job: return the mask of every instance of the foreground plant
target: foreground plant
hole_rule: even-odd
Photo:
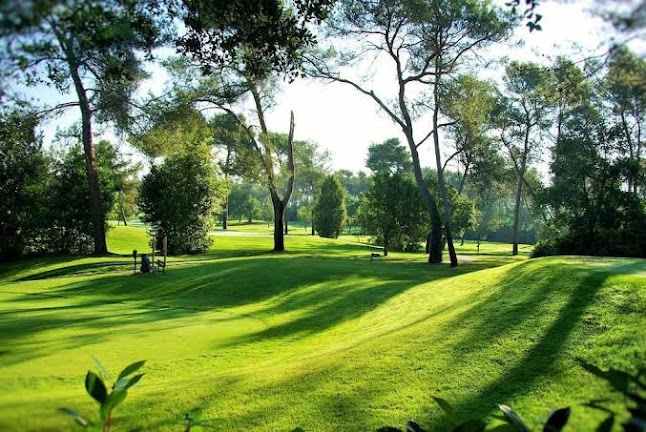
[[[583,361],[578,362],[587,371],[607,382],[614,390],[623,394],[628,419],[621,425],[624,432],[646,432],[646,365],[642,366],[637,373],[631,374],[617,369],[602,370],[596,366]],[[545,422],[539,422],[538,429],[529,427],[513,409],[506,405],[497,405],[503,414],[504,424],[498,425],[491,429],[500,432],[531,432],[536,429],[545,432],[559,432],[567,425],[572,408],[568,407],[553,410],[546,417]],[[454,425],[452,432],[481,432],[491,425],[483,419],[461,420],[456,411],[446,400],[438,397],[432,397],[444,412],[446,416]],[[616,418],[620,414],[605,406],[607,399],[591,401],[582,405],[605,412],[609,415],[594,429],[599,432],[610,432],[613,428]],[[407,426],[407,432],[424,432],[426,431],[413,422],[409,422]],[[397,431],[400,429],[388,428],[381,428],[379,432]]]
[[[95,357],[94,361],[98,371],[98,375],[89,369],[85,378],[85,388],[87,392],[99,405],[99,417],[100,421],[98,425],[89,420],[71,408],[60,408],[59,411],[70,416],[77,424],[86,429],[96,431],[109,432],[111,429],[112,417],[112,412],[126,399],[129,389],[139,382],[144,375],[143,373],[133,375],[145,364],[145,360],[132,363],[121,371],[115,381],[109,384],[112,380],[110,374]]]

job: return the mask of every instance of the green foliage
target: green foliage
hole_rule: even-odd
[[[190,0],[184,2],[185,10],[180,13],[187,31],[178,41],[181,51],[200,62],[204,70],[208,73],[215,67],[233,64],[251,76],[265,76],[275,70],[298,75],[302,49],[312,46],[317,40],[310,26],[327,17],[330,8],[335,0],[299,0],[291,6],[277,0],[246,1],[210,0]]]
[[[102,122],[112,122],[120,128],[126,128],[130,121],[131,106],[129,102],[138,82],[146,76],[141,66],[144,57],[136,55],[138,50],[149,52],[164,40],[168,21],[163,19],[154,6],[154,2],[119,1],[109,0],[90,4],[81,0],[63,2],[39,2],[26,4],[16,9],[11,2],[3,2],[0,10],[2,35],[8,43],[2,46],[3,67],[5,71],[28,85],[49,85],[64,93],[85,80],[92,81],[93,85],[77,95],[80,104],[91,103],[96,119]],[[91,97],[84,101],[82,93],[90,91]]]
[[[636,125],[642,120],[631,115],[633,108],[646,93],[643,88],[622,85],[622,68],[617,64],[611,64],[606,81],[613,113],[624,113],[614,118],[608,116],[607,105],[599,103],[603,88],[585,85],[570,86],[569,97],[562,99],[559,108],[560,133],[553,151],[554,157],[550,167],[553,174],[552,185],[547,189],[543,199],[552,211],[551,231],[544,233],[541,246],[534,255],[555,254],[614,255],[623,256],[646,256],[646,203],[638,191],[644,187],[638,163],[640,156],[630,134],[625,133],[628,115]],[[583,73],[576,66],[565,63],[568,73],[557,77],[564,86]]]
[[[416,185],[410,177],[400,173],[389,174],[387,171],[376,174],[372,179],[372,183],[369,190],[362,199],[357,217],[357,221],[363,233],[375,235],[379,243],[384,246],[386,255],[389,249],[397,251],[407,250],[414,251],[413,245],[417,245],[424,238],[427,231],[427,219],[425,209],[421,202]]]
[[[131,376],[136,372],[145,364],[145,361],[139,361],[131,364],[121,371],[116,381],[110,385],[110,375],[100,362],[94,357],[94,361],[99,373],[88,371],[85,378],[85,388],[87,393],[93,400],[99,404],[99,420],[100,429],[104,432],[110,432],[113,412],[126,398],[128,394],[128,390],[138,383],[144,375],[143,373]],[[80,426],[86,429],[99,430],[92,421],[88,420],[76,411],[70,408],[59,408],[60,412],[69,416]]]
[[[92,252],[93,242],[93,224],[90,209],[88,205],[89,187],[86,180],[85,155],[80,143],[76,143],[54,159],[51,164],[51,185],[48,190],[47,211],[49,222],[49,228],[46,232],[47,249],[54,252],[86,254]],[[96,146],[97,168],[101,193],[103,221],[114,206],[120,173],[115,168],[123,165],[115,149],[109,141],[100,141]]]
[[[29,252],[35,252],[41,249],[36,240],[42,233],[38,232],[49,226],[46,213],[47,209],[44,203],[47,197],[49,162],[42,149],[41,139],[35,131],[38,121],[34,113],[17,111],[0,112],[0,239],[0,261],[17,258]]]
[[[622,425],[625,432],[643,432],[646,428],[646,381],[644,372],[646,368],[642,367],[637,373],[631,374],[620,370],[612,369],[605,371],[596,366],[580,360],[580,364],[585,370],[603,380],[615,391],[625,395],[625,403],[624,408],[628,415],[628,420]],[[452,430],[456,432],[461,431],[483,431],[491,424],[483,419],[462,421],[454,408],[444,399],[437,397],[432,398],[438,404],[446,416],[455,426]],[[503,415],[504,424],[495,426],[490,430],[516,432],[530,432],[537,429],[532,428],[509,406],[502,404],[498,406]],[[563,430],[568,423],[572,411],[570,407],[551,410],[539,423],[539,429],[545,432],[558,432]],[[582,405],[604,412],[608,415],[598,426],[595,430],[601,432],[610,431],[619,413],[605,406],[606,400],[593,400]]]
[[[211,129],[213,136],[211,146],[223,154],[219,162],[220,167],[223,173],[228,177],[236,177],[243,178],[248,181],[256,182],[261,178],[262,170],[262,162],[249,139],[247,130],[232,116],[227,113],[215,115],[209,119],[208,123]],[[239,119],[244,122],[244,117],[239,114]]]
[[[336,238],[340,235],[343,229],[347,216],[345,205],[345,193],[338,178],[333,175],[329,175],[323,180],[314,211],[314,224],[316,231],[321,237]]]
[[[366,166],[375,174],[384,172],[393,174],[396,173],[404,173],[411,172],[412,168],[412,163],[408,151],[400,142],[398,138],[391,138],[381,143],[372,143],[368,149],[368,156],[366,160]]]
[[[197,153],[192,153],[168,157],[161,165],[152,167],[150,173],[143,178],[139,192],[139,207],[144,215],[143,220],[151,224],[155,233],[168,236],[168,251],[173,254],[188,253],[196,253],[207,250],[211,242],[208,233],[213,224],[213,218],[224,195],[224,183],[217,178],[215,166],[210,160]]]
[[[176,106],[152,107],[150,115],[150,123],[144,131],[130,135],[129,142],[151,158],[179,154],[198,152],[207,153],[214,136],[214,131],[201,113],[190,106],[181,104]]]

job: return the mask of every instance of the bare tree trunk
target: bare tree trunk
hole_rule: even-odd
[[[384,249],[384,257],[388,256],[389,240],[389,236],[386,232],[383,237]]]
[[[121,216],[124,223],[124,226],[128,226],[126,217],[125,212],[122,206],[121,211]]]
[[[119,213],[120,217],[124,224],[124,226],[128,226],[127,223],[123,201],[123,192],[121,189],[119,192]]]
[[[518,183],[516,196],[515,201],[514,220],[513,229],[513,242],[512,255],[518,255],[519,231],[519,219],[520,213],[522,192],[524,172],[519,173],[519,179]]]
[[[431,195],[424,179],[416,146],[411,136],[407,136],[413,164],[414,174],[419,193],[428,212],[430,220],[431,231],[427,239],[427,252],[429,255],[428,262],[434,264],[438,264],[442,262],[441,226],[441,220],[435,199]]]
[[[529,118],[526,121],[527,126],[525,132],[523,152],[521,157],[520,166],[518,166],[518,176],[519,174],[515,205],[514,214],[512,255],[518,255],[519,231],[520,213],[522,202],[522,191],[525,181],[524,176],[526,168],[529,146],[530,129],[531,129]]]
[[[314,210],[312,210],[311,213],[311,235],[314,236],[315,236],[314,216]]]
[[[86,174],[89,187],[90,209],[93,228],[94,248],[94,254],[103,254],[107,253],[107,247],[105,229],[105,223],[102,205],[99,180],[97,171],[96,154],[92,139],[91,111],[87,95],[78,71],[79,66],[70,60],[70,70],[73,80],[80,105],[81,110],[82,132],[82,139],[85,158]]]
[[[229,213],[228,215],[229,205],[229,192],[227,191],[222,214],[222,226],[223,230],[227,230],[228,228],[228,219]]]
[[[274,251],[284,251],[285,248],[284,243],[284,239],[283,226],[285,210],[283,204],[282,200],[272,198],[272,200],[274,211]]]
[[[468,163],[465,167],[465,171],[460,180],[460,183],[457,191],[459,196],[460,194],[461,196],[464,187],[469,170],[469,165]]]
[[[443,168],[441,161],[441,155],[439,139],[439,124],[438,120],[439,110],[439,83],[436,82],[434,86],[433,128],[433,132],[432,136],[434,145],[438,180],[438,184],[443,204],[445,235],[448,246],[451,267],[456,267],[458,264],[457,257],[453,243],[451,228],[451,204],[448,197],[447,189],[445,184]],[[440,57],[437,57],[436,64],[440,61]],[[435,67],[439,71],[439,65]],[[435,79],[439,81],[439,76]]]

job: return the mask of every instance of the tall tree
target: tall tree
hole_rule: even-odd
[[[222,113],[214,116],[209,120],[209,124],[213,137],[212,145],[218,152],[222,153],[220,160],[219,165],[225,177],[225,182],[227,185],[227,193],[223,204],[222,217],[222,227],[225,231],[228,227],[229,203],[229,198],[232,182],[231,177],[244,178],[247,182],[257,183],[260,176],[260,161],[254,151],[246,135],[246,131],[236,120],[226,113]],[[240,117],[244,123],[244,116]]]
[[[329,170],[328,166],[330,157],[328,151],[322,151],[316,143],[307,141],[294,141],[295,164],[299,167],[298,175],[295,179],[294,194],[294,205],[298,205],[297,214],[302,206],[307,209],[306,213],[301,212],[302,216],[311,221],[311,235],[315,235],[314,222],[314,205],[317,199],[319,190],[324,179]]]
[[[454,121],[449,127],[449,131],[455,146],[455,151],[444,163],[445,168],[453,158],[458,162],[458,174],[460,178],[457,188],[458,194],[462,193],[468,177],[472,172],[478,175],[480,171],[486,171],[491,165],[491,159],[496,157],[497,150],[494,145],[494,141],[490,137],[489,132],[493,126],[491,118],[495,104],[495,91],[492,85],[469,75],[460,77],[445,88],[444,95],[446,102],[443,107],[444,113]]]
[[[368,149],[368,155],[366,161],[366,167],[376,174],[382,172],[392,173],[407,172],[412,172],[412,165],[410,159],[406,153],[406,148],[400,142],[399,138],[391,138],[381,143],[372,143]]]
[[[501,98],[496,114],[501,140],[514,167],[517,177],[517,185],[515,197],[512,248],[512,254],[517,256],[518,252],[520,217],[524,186],[527,182],[526,173],[529,166],[541,146],[543,136],[550,124],[549,114],[554,98],[553,92],[555,88],[551,74],[549,70],[532,63],[525,63],[513,62],[506,67],[505,84],[505,96]]]
[[[646,60],[637,56],[626,47],[620,47],[611,54],[605,85],[608,101],[611,105],[612,111],[620,138],[618,142],[622,153],[620,157],[627,159],[625,164],[629,167],[628,190],[637,194],[640,178],[645,169],[642,163],[642,155],[644,151],[643,135],[646,128]]]
[[[437,174],[444,210],[444,225],[452,267],[457,265],[457,257],[451,240],[450,205],[444,180],[439,130],[446,126],[441,117],[441,88],[449,75],[455,74],[461,64],[479,48],[505,37],[511,23],[487,2],[473,1],[430,0],[425,2],[384,0],[379,1],[357,0],[340,1],[336,14],[328,22],[333,37],[350,39],[359,43],[350,44],[356,51],[338,53],[335,65],[321,55],[310,55],[308,61],[313,76],[349,85],[373,100],[403,132],[411,154],[414,174],[418,189],[429,215],[431,228],[429,262],[438,263],[442,261],[442,223],[436,200],[429,192],[422,172],[418,150],[428,139],[432,139],[437,165]],[[342,75],[337,68],[361,63],[367,53],[385,58],[395,72],[397,91],[394,107],[390,105],[361,79],[354,79],[345,67]],[[419,108],[424,106],[430,109],[431,130],[420,138],[415,127]],[[431,93],[423,103],[413,99],[431,85]]]
[[[384,256],[387,256],[391,247],[401,250],[413,243],[417,244],[424,233],[419,229],[424,226],[424,208],[412,177],[403,173],[389,173],[384,171],[378,173],[373,176],[370,188],[362,200],[359,212],[358,222],[363,232],[377,236],[384,248]],[[398,245],[392,244],[393,238],[399,238]]]
[[[321,184],[321,189],[316,203],[314,212],[315,218],[315,229],[321,237],[336,238],[340,235],[346,222],[345,193],[337,177],[333,175],[328,175]]]
[[[148,54],[161,42],[160,21],[156,21],[158,11],[154,4],[145,1],[125,0],[105,0],[97,1],[71,0],[26,3],[4,2],[0,3],[0,35],[5,39],[0,56],[3,69],[28,85],[44,84],[55,88],[63,94],[73,93],[77,99],[55,106],[54,110],[75,107],[80,108],[86,175],[92,220],[95,253],[106,253],[105,224],[93,137],[93,119],[102,122],[110,121],[122,128],[127,125],[131,96],[139,80],[145,75],[141,68],[141,58],[135,51],[142,50]]]

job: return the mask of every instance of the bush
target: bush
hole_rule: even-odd
[[[314,211],[314,223],[317,233],[322,237],[333,238],[337,238],[342,231],[347,217],[345,203],[345,192],[336,176],[331,175],[326,177],[321,186],[321,190]]]
[[[85,164],[85,156],[81,144],[73,146],[52,162],[51,169],[52,182],[48,192],[47,203],[40,203],[47,208],[49,229],[46,230],[44,242],[48,251],[60,253],[87,254],[92,252],[94,244],[93,235],[93,225],[89,201],[89,186],[87,180]],[[107,141],[100,141],[96,146],[97,169],[99,178],[103,216],[104,221],[114,205],[116,185],[113,167],[117,164],[118,157],[115,148]]]
[[[532,253],[531,257],[534,258],[545,256],[549,256],[558,255],[558,249],[556,245],[552,242],[546,241],[541,241],[535,245],[534,249]]]
[[[159,235],[166,235],[168,239],[168,251],[173,254],[198,253],[207,250],[211,242],[208,233],[213,224],[215,214],[224,195],[224,183],[217,178],[215,165],[204,155],[194,153],[168,157],[162,165],[153,167],[148,175],[143,178],[139,191],[139,207],[144,215],[143,220],[152,225],[154,231]]]
[[[48,224],[48,219],[44,213],[47,207],[44,203],[48,181],[48,161],[42,150],[42,142],[35,132],[38,121],[34,114],[15,111],[0,115],[0,239],[0,261],[16,258],[26,253],[37,251],[40,247],[35,243],[35,239]]]

